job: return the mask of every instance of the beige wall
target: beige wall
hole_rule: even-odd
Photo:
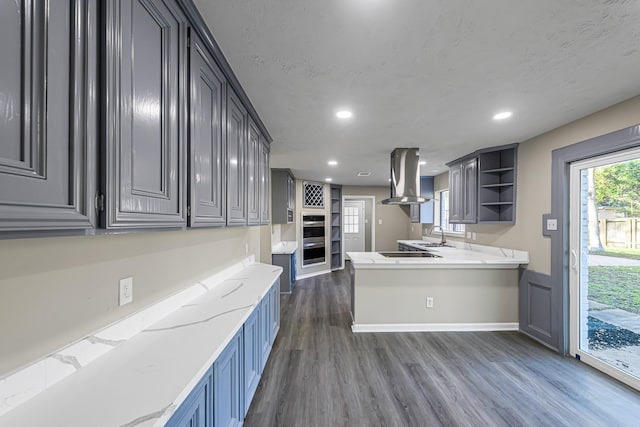
[[[518,323],[518,270],[500,269],[364,269],[355,269],[355,324],[432,323]],[[434,308],[426,309],[426,297],[434,298]]]
[[[347,195],[370,196],[375,196],[375,247],[374,251],[397,250],[397,240],[409,239],[410,221],[408,214],[402,207],[395,205],[383,205],[381,201],[389,197],[389,187],[355,186],[343,186],[342,191],[343,196]],[[420,229],[419,224],[415,224],[415,228]]]
[[[245,247],[260,260],[261,252],[268,253],[263,246],[270,246],[270,226],[235,228],[135,233],[131,234],[10,240],[0,240],[0,378],[19,367],[36,360],[86,335],[220,270],[246,257]],[[122,307],[118,307],[118,280],[128,276],[134,277],[134,302]]]
[[[530,269],[546,274],[550,274],[550,239],[542,236],[542,215],[551,211],[551,170],[552,150],[563,147],[640,123],[640,97],[636,97],[551,131],[520,144],[518,154],[516,222],[515,226],[491,225],[468,225],[466,229],[477,233],[477,243],[530,251]],[[447,188],[447,173],[436,176],[435,189]]]

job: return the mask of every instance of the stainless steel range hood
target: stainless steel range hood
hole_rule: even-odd
[[[388,199],[382,200],[382,204],[387,204],[408,205],[426,203],[429,199],[420,196],[419,156],[419,152],[418,148],[396,148],[391,154],[391,185],[390,183],[391,197]]]

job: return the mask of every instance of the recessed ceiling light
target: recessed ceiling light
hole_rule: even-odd
[[[513,113],[510,111],[505,111],[495,114],[493,117],[494,120],[503,120],[511,117]]]
[[[340,119],[347,119],[352,117],[353,115],[353,113],[351,111],[347,110],[341,110],[336,113],[336,117]]]
[[[335,166],[339,163],[335,160],[329,160],[328,163],[328,165],[333,166]]]
[[[327,177],[326,179],[325,177],[325,181],[328,182],[332,182],[332,178]]]
[[[392,180],[393,179],[389,178],[388,181],[391,182]]]
[[[423,160],[424,161],[419,161],[419,165],[426,165],[427,163],[427,162]]]
[[[358,172],[357,176],[360,177],[369,177],[371,174],[371,172]]]

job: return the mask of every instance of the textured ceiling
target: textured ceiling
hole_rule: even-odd
[[[445,163],[479,148],[525,140],[640,93],[640,1],[544,0],[529,1],[497,0],[214,0],[195,0],[197,5],[272,137],[272,167],[290,167],[298,178],[321,180],[331,176],[335,183],[354,185],[386,185],[389,175],[389,155],[394,147],[418,147],[427,164],[421,170],[424,176],[446,171]],[[494,112],[511,109],[515,115],[504,123],[491,120]],[[335,112],[343,106],[352,110],[355,116],[346,122],[335,119]],[[372,171],[369,178],[356,177],[358,171]],[[326,165],[329,158],[339,161],[337,168]]]

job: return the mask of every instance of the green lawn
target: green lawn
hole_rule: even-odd
[[[640,314],[640,266],[635,267],[605,266],[594,266],[589,268],[589,299],[631,312]]]
[[[640,260],[640,250],[636,249],[618,248],[614,248],[608,247],[601,251],[590,251],[590,254],[608,256],[615,257],[619,257]]]

